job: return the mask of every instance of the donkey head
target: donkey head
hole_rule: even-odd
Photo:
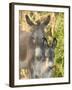
[[[57,44],[57,39],[55,38],[53,38],[53,40],[51,44],[49,45],[48,46],[45,53],[46,57],[48,57],[48,58],[49,64],[48,62],[49,65],[54,64],[54,59],[55,55],[54,51]]]
[[[35,57],[41,60],[44,60],[45,54],[44,40],[45,38],[44,29],[48,24],[50,20],[50,16],[46,17],[44,21],[40,22],[41,21],[37,21],[37,23],[35,24],[31,21],[29,17],[26,15],[26,20],[28,24],[31,28],[31,32],[32,32],[31,38],[33,42],[35,45]]]
[[[54,53],[55,49],[55,48],[57,44],[57,39],[55,38],[53,38],[53,40],[50,46],[49,44],[48,47],[47,47],[45,52],[46,58],[48,61],[48,67],[46,71],[44,72],[46,73],[43,73],[42,77],[53,77],[53,73],[54,63],[55,51]]]

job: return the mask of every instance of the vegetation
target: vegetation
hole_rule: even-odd
[[[56,77],[60,77],[64,75],[64,14],[63,13],[59,13],[56,18],[57,18],[56,21],[56,32],[54,33],[54,37],[56,37],[58,42],[57,41],[57,46],[55,50],[55,59],[56,69],[54,73],[55,78]]]

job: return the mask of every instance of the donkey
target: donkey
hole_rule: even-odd
[[[43,73],[42,70],[42,69],[47,68],[48,70],[48,60],[45,59],[48,58],[48,54],[45,53],[48,52],[46,53],[50,52],[46,50],[48,50],[49,46],[48,48],[46,37],[45,39],[44,29],[48,24],[50,20],[50,16],[46,17],[44,21],[40,22],[41,21],[37,21],[37,23],[35,24],[32,22],[28,15],[25,16],[27,24],[30,26],[31,30],[31,32],[27,32],[23,31],[20,30],[19,43],[19,61],[20,59],[19,64],[19,69],[25,68],[29,68],[27,69],[31,72],[29,72],[29,77],[27,78],[38,78],[46,76],[44,74],[46,70],[43,70]]]

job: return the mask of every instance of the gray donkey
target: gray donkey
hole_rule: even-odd
[[[44,29],[48,24],[50,20],[50,16],[46,17],[45,20],[40,22],[41,21],[37,21],[37,23],[35,24],[31,21],[28,15],[24,16],[26,17],[27,24],[30,26],[31,30],[31,32],[27,32],[23,31],[20,30],[19,45],[19,61],[20,59],[19,64],[19,69],[26,68],[28,68],[29,72],[30,71],[28,79],[29,78],[42,78],[49,77],[52,75],[50,74],[49,76],[49,72],[51,72],[51,68],[49,64],[53,64],[51,66],[53,65],[54,61],[54,51],[56,44],[56,39],[53,39],[52,45],[50,47],[47,43],[47,41],[45,37],[44,30]]]

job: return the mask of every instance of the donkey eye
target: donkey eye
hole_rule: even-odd
[[[30,37],[33,39],[34,39],[34,37]]]
[[[44,40],[47,38],[43,37],[41,38]]]
[[[47,40],[44,36],[43,39],[42,37],[43,41],[47,42]]]
[[[35,38],[34,37],[30,37],[32,38],[32,42],[35,43]]]

